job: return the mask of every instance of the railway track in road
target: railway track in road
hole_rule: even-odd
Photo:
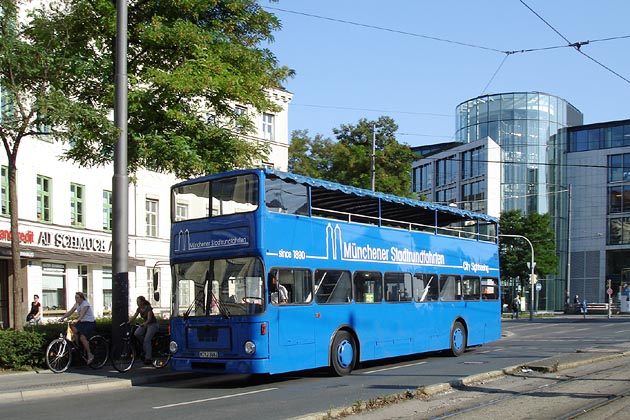
[[[484,383],[455,387],[453,391],[434,397],[434,409],[430,412],[418,413],[410,418],[435,420],[444,419],[524,419],[555,420],[611,418],[616,413],[622,413],[621,418],[630,418],[630,368],[627,357],[624,357],[568,370],[561,373],[541,373],[527,369],[502,378]]]

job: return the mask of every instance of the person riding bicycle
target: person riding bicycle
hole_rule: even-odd
[[[75,303],[72,308],[61,317],[60,320],[61,321],[70,316],[73,312],[77,311],[78,315],[77,319],[71,322],[70,327],[74,335],[78,334],[80,343],[81,343],[87,354],[87,361],[88,365],[92,363],[94,358],[93,354],[91,352],[88,341],[88,336],[93,334],[96,328],[95,318],[91,307],[85,296],[82,292],[76,292],[75,297]]]
[[[152,364],[152,338],[158,331],[159,327],[152,308],[150,304],[144,296],[138,296],[137,300],[136,300],[138,307],[136,311],[128,323],[131,323],[140,315],[145,321],[138,327],[134,333],[135,337],[141,342],[143,343],[143,348],[145,357],[144,364]]]

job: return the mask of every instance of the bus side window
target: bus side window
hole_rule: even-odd
[[[483,277],[481,281],[482,293],[482,299],[494,300],[498,299],[498,280],[495,278],[487,278]]]
[[[464,300],[479,300],[481,295],[480,290],[480,278],[476,276],[465,276],[462,283],[463,289],[463,296]]]
[[[429,273],[415,273],[413,277],[413,298],[415,302],[437,301],[439,297],[439,288],[437,275]]]
[[[454,301],[462,298],[456,299],[456,286],[459,280],[459,276],[451,275],[440,275],[440,300],[445,301]]]
[[[315,271],[315,294],[317,303],[347,303],[351,302],[352,288],[350,272],[341,270],[335,270],[319,269]]]
[[[395,273],[389,272],[384,274],[385,292],[385,300],[389,302],[398,302],[411,301],[412,278],[410,273]]]
[[[356,302],[365,303],[378,303],[382,301],[382,277],[380,272],[368,271],[358,271],[354,273],[354,289],[355,295],[354,297]]]
[[[312,290],[313,284],[311,271],[307,269],[294,269],[272,268],[269,273],[277,273],[279,283],[287,290],[287,304],[306,304],[312,302]]]

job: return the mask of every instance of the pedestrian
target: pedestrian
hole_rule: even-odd
[[[132,323],[139,315],[143,318],[144,322],[140,324],[134,333],[139,342],[143,343],[144,357],[144,364],[152,364],[152,338],[159,331],[159,326],[155,317],[152,306],[149,303],[144,296],[138,296],[136,300],[137,306],[137,310],[131,318],[129,323]]]
[[[517,294],[513,300],[512,303],[512,319],[516,318],[517,320],[519,317],[521,307],[520,296]]]
[[[582,312],[581,311],[581,302],[578,294],[576,294],[573,301],[574,313]]]
[[[29,313],[26,318],[26,321],[32,324],[40,324],[42,320],[42,307],[39,301],[39,296],[35,293],[33,302],[31,304],[31,309]]]

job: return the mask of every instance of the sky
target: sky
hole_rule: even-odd
[[[311,136],[318,134],[334,139],[332,129],[344,124],[355,124],[362,118],[375,120],[384,115],[392,117],[398,125],[398,142],[416,146],[455,140],[455,110],[458,104],[481,95],[509,92],[539,91],[562,97],[583,113],[585,124],[630,118],[630,1],[624,0],[392,0],[388,2],[371,0],[259,0],[259,4],[281,20],[282,29],[274,33],[274,42],[264,46],[273,52],[280,64],[296,70],[295,77],[287,81],[284,87],[294,95],[289,107],[289,132],[306,129]],[[587,42],[579,51],[567,44]],[[504,53],[534,49],[523,53]]]

